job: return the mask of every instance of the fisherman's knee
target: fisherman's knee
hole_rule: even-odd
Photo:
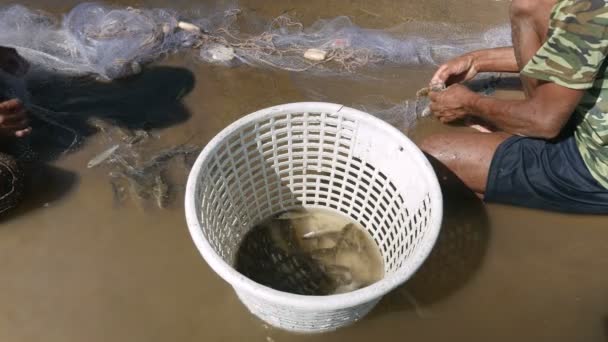
[[[16,207],[22,201],[24,183],[23,172],[17,161],[11,156],[0,152],[0,214],[8,211]]]
[[[440,159],[443,151],[445,151],[445,146],[443,143],[444,139],[441,134],[434,134],[424,138],[419,144],[419,147],[422,151],[436,159]],[[443,144],[443,149],[442,147]]]

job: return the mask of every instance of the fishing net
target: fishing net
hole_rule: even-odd
[[[294,78],[296,86],[301,92],[301,96],[307,101],[336,102],[358,109],[375,116],[389,123],[408,135],[416,126],[420,119],[431,116],[429,95],[431,91],[442,91],[445,86],[441,84],[430,87],[423,87],[419,89],[411,85],[412,81],[398,76],[395,80],[385,80],[367,79],[363,80],[340,78],[335,83],[333,79],[326,82],[318,81],[314,78]],[[499,90],[506,90],[521,89],[517,76],[505,73],[484,73],[465,83],[469,89],[483,96],[492,96]],[[348,93],[342,90],[348,88]],[[341,84],[341,90],[337,87]]]
[[[151,9],[118,8],[94,3],[83,3],[71,10],[61,21],[49,14],[28,9],[20,5],[11,6],[0,10],[0,45],[13,47],[36,67],[63,74],[73,75],[94,74],[103,79],[114,79],[140,72],[142,64],[154,61],[166,54],[192,44],[193,33],[178,29],[178,15],[171,10]]]
[[[349,18],[344,16],[326,20],[319,20],[308,28],[288,15],[282,15],[272,20],[263,32],[256,34],[240,33],[236,24],[229,27],[221,27],[216,31],[203,36],[200,53],[201,59],[208,62],[230,64],[234,59],[252,66],[275,68],[290,71],[299,72],[312,70],[328,72],[351,72],[366,66],[387,65],[437,65],[459,55],[476,49],[498,47],[511,45],[510,30],[508,25],[499,26],[485,31],[474,31],[470,27],[435,23],[418,22],[405,24],[388,31],[362,28],[354,24]],[[236,16],[237,11],[230,14]]]
[[[16,5],[0,9],[0,45],[14,47],[35,66],[53,72],[72,75],[94,74],[102,79],[110,80],[138,73],[143,65],[180,51],[193,50],[202,61],[232,65],[238,62],[258,67],[266,67],[298,72],[311,70],[324,71],[352,72],[362,67],[385,64],[408,65],[435,65],[462,53],[476,49],[510,45],[509,26],[502,26],[483,31],[477,31],[468,27],[438,23],[411,22],[389,30],[364,29],[356,25],[347,17],[320,20],[308,27],[288,15],[277,16],[259,30],[242,28],[242,12],[235,6],[211,10],[204,15],[185,15],[169,9],[142,9],[117,7],[95,3],[84,3],[77,6],[61,19],[47,13]]]
[[[429,93],[435,91],[439,92],[445,90],[445,84],[437,84],[429,87],[424,87],[417,91],[414,97],[396,103],[388,100],[384,97],[379,95],[372,95],[364,98],[360,104],[354,104],[354,106],[387,122],[406,133],[415,128],[417,121],[422,118],[431,116]],[[505,74],[495,73],[479,76],[473,80],[467,82],[467,86],[473,91],[485,96],[493,95],[498,89],[505,88],[513,82],[511,77]]]

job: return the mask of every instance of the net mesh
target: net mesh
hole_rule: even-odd
[[[63,74],[73,75],[94,74],[103,79],[115,79],[139,72],[142,64],[154,61],[166,54],[192,44],[193,33],[177,29],[177,14],[172,11],[160,9],[150,9],[119,8],[93,3],[84,3],[74,7],[61,21],[49,14],[17,5],[0,9],[0,44],[15,48],[36,67]]]
[[[382,65],[437,65],[466,52],[478,49],[498,47],[511,45],[510,30],[508,25],[498,26],[485,31],[476,30],[472,27],[422,22],[410,23],[391,30],[379,30],[362,28],[356,25],[347,17],[342,16],[333,19],[317,21],[308,28],[288,15],[284,15],[274,18],[263,32],[256,34],[239,33],[237,26],[223,27],[205,36],[201,48],[201,57],[204,61],[225,63],[231,57],[252,66],[276,68],[296,72],[308,71],[337,72],[352,72],[361,68]],[[220,48],[228,48],[230,52],[224,59],[208,52]],[[236,16],[238,11],[230,14]]]
[[[289,15],[281,15],[269,21],[259,33],[240,29],[241,11],[235,6],[212,11],[204,16],[188,16],[169,9],[142,9],[117,7],[95,3],[84,3],[77,6],[61,19],[47,13],[16,5],[0,8],[0,45],[14,47],[36,66],[59,73],[72,75],[93,74],[103,79],[115,79],[138,73],[143,65],[157,60],[169,54],[185,50],[192,50],[205,62],[232,64],[239,62],[258,67],[265,67],[297,72],[312,70],[326,72],[352,72],[365,66],[389,64],[404,65],[435,65],[462,53],[476,49],[510,45],[509,27],[505,25],[483,31],[470,27],[437,23],[411,22],[389,30],[368,29],[357,26],[347,17],[320,20],[307,27]]]

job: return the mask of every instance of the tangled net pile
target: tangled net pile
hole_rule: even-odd
[[[110,80],[138,73],[143,65],[180,51],[194,50],[203,62],[233,64],[238,61],[253,66],[268,67],[298,72],[311,70],[352,72],[362,67],[383,64],[414,65],[437,64],[461,53],[475,49],[510,45],[509,26],[500,26],[484,32],[472,32],[452,25],[414,22],[407,24],[403,34],[393,34],[386,31],[360,28],[347,17],[339,17],[329,20],[320,20],[307,28],[287,15],[282,15],[270,21],[262,32],[253,33],[240,31],[238,25],[240,12],[238,8],[223,9],[199,18],[187,18],[172,10],[123,8],[94,3],[84,3],[75,7],[61,20],[49,14],[17,5],[0,9],[0,45],[14,47],[33,64],[48,71],[71,75],[93,74],[102,79]]]
[[[142,64],[157,60],[167,53],[178,50],[187,45],[192,34],[177,29],[177,15],[171,11],[158,9],[144,10],[130,8],[120,9],[94,3],[84,3],[77,6],[66,15],[61,23],[56,17],[43,12],[30,10],[20,5],[11,6],[0,10],[0,45],[14,47],[36,67],[61,74],[74,75],[93,74],[103,79],[114,79],[140,72]]]

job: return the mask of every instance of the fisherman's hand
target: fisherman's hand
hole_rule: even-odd
[[[443,123],[447,123],[464,118],[472,112],[472,104],[478,95],[470,90],[466,87],[459,84],[454,84],[442,91],[434,91],[429,94],[429,97],[431,101],[430,108],[431,112]]]
[[[0,69],[7,73],[17,77],[21,77],[25,75],[29,69],[29,63],[19,55],[15,49],[13,48],[4,47],[0,46]]]
[[[27,113],[22,103],[16,99],[12,99],[4,102],[0,102],[0,137],[17,137],[19,138],[27,136],[31,131],[28,118]]]
[[[470,80],[476,76],[478,72],[475,66],[475,57],[471,54],[467,54],[460,56],[453,59],[440,66],[432,78],[430,84],[444,84],[449,85]]]

